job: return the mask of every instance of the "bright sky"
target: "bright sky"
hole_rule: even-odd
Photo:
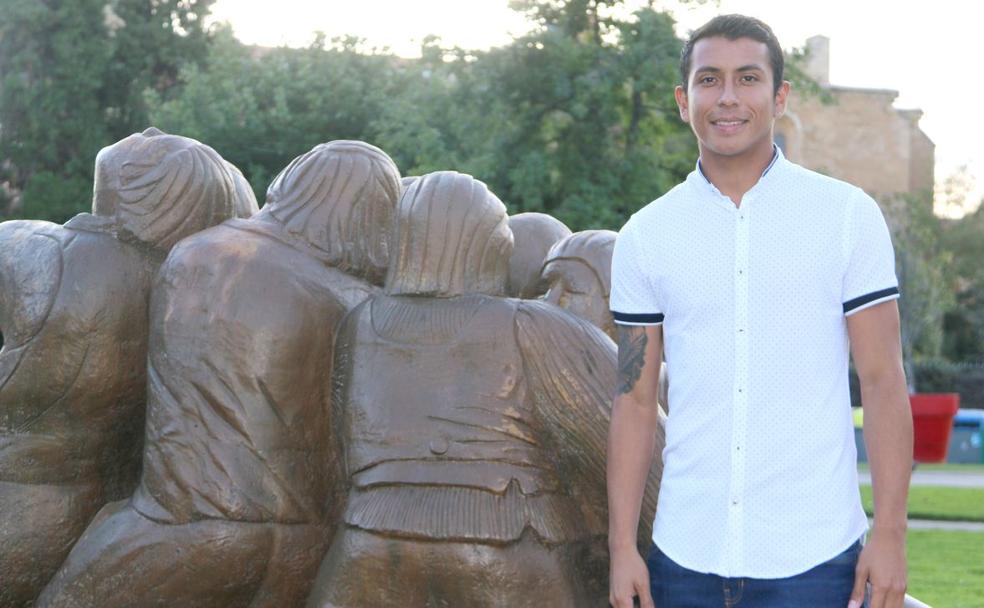
[[[984,102],[984,81],[982,74],[979,3],[972,0],[936,0],[932,3],[905,2],[898,0],[818,0],[794,3],[787,0],[722,0],[690,5],[665,0],[655,6],[669,8],[678,21],[678,34],[684,35],[718,13],[745,13],[769,22],[786,49],[803,45],[806,39],[819,33],[830,38],[830,81],[835,85],[891,89],[899,92],[896,107],[923,109],[920,126],[936,144],[936,175],[938,183],[965,164],[975,183],[972,204],[984,198],[984,128],[977,117]],[[250,44],[304,46],[312,41],[316,30],[329,36],[354,35],[365,39],[370,46],[385,47],[402,56],[419,56],[420,41],[430,33],[440,37],[444,45],[478,49],[504,44],[530,27],[521,16],[508,8],[506,0],[280,0],[217,0],[212,11],[214,21],[229,21],[239,39]],[[626,3],[632,8],[645,4],[643,0],[630,0]]]

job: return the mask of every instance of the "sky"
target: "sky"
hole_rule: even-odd
[[[924,113],[919,125],[936,145],[936,177],[938,185],[964,165],[974,184],[969,199],[971,208],[984,197],[984,122],[974,117],[984,104],[984,69],[977,0],[936,0],[930,4],[893,0],[815,0],[809,3],[786,0],[728,0],[682,3],[678,0],[663,0],[654,4],[673,13],[681,37],[718,13],[744,13],[769,23],[786,50],[804,45],[807,38],[819,34],[830,38],[830,83],[835,85],[898,90],[895,107],[921,109]],[[212,9],[212,21],[230,22],[238,38],[249,44],[303,46],[311,43],[317,30],[330,37],[352,35],[365,39],[368,46],[385,47],[404,57],[419,56],[421,41],[428,35],[438,35],[444,45],[478,49],[505,44],[531,27],[520,14],[508,9],[508,0],[292,0],[217,0]],[[627,0],[629,9],[646,4],[641,0]]]

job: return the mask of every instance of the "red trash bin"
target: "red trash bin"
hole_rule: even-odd
[[[937,463],[945,461],[954,417],[959,408],[959,393],[919,393],[909,395],[913,418],[914,444],[914,461],[922,463]]]

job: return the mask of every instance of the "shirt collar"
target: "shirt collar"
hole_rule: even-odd
[[[777,163],[780,159],[784,159],[782,152],[778,146],[773,142],[773,156],[770,162],[763,172],[760,178],[764,178]],[[713,184],[708,180],[702,169],[700,158],[698,158],[696,165],[696,172],[705,183],[713,188],[714,188]]]

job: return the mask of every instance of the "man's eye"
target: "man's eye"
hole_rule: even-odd
[[[758,81],[758,77],[754,75],[746,75],[742,76],[742,82],[749,83],[757,82]]]
[[[698,81],[702,84],[712,84],[716,82],[716,78],[712,76],[706,76],[702,78]]]

